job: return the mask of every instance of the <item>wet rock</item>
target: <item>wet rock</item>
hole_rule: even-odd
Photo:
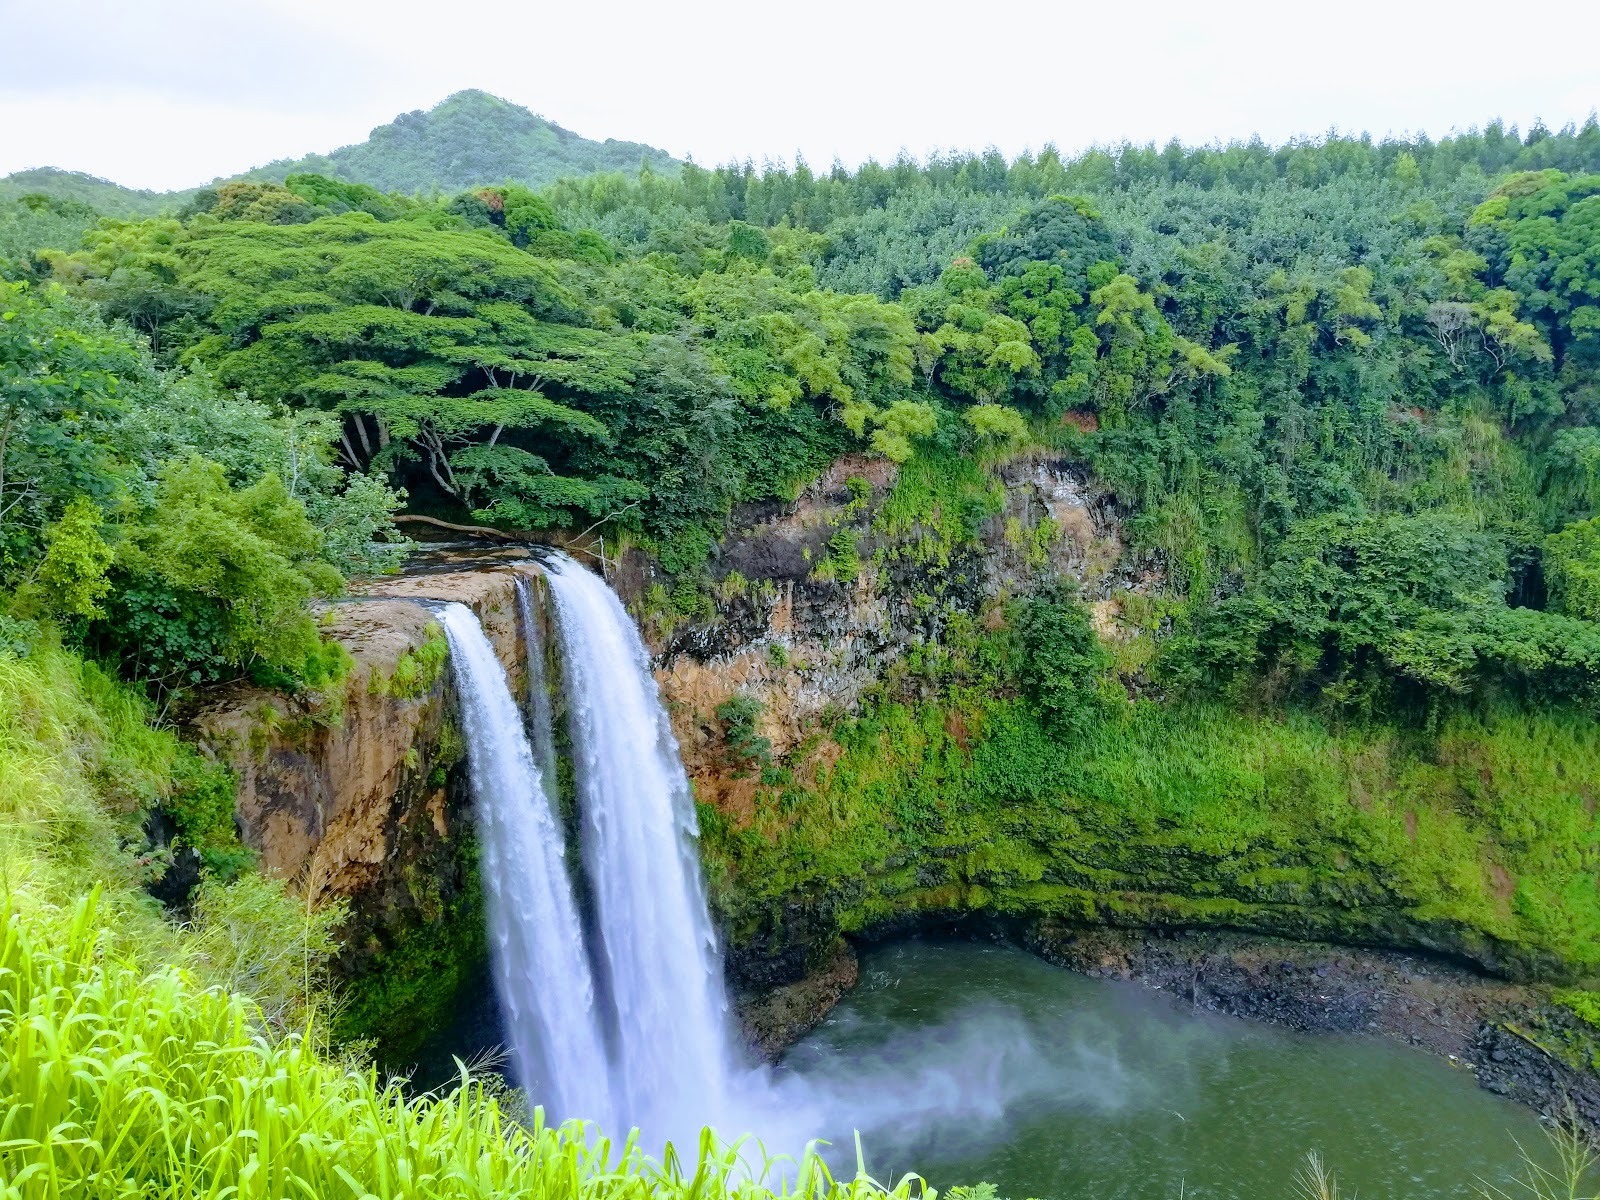
[[[1157,939],[1136,930],[1084,929],[1041,920],[1025,927],[1020,940],[1043,956],[1066,967],[1104,975],[1106,962],[1122,963],[1125,975],[1155,989],[1179,992],[1186,1003],[1209,1010],[1312,1032],[1359,1032],[1379,1034],[1446,1057],[1472,1068],[1481,1087],[1535,1107],[1553,1118],[1573,1117],[1600,1131],[1600,1076],[1583,1065],[1569,1046],[1592,1041],[1565,1011],[1549,1007],[1539,989],[1490,977],[1452,963],[1386,950],[1343,950],[1330,959],[1332,948],[1224,931],[1188,931]],[[1539,1028],[1524,1028],[1531,1017]]]
[[[466,571],[440,571],[372,582],[350,599],[325,606],[325,632],[349,650],[354,663],[338,695],[297,698],[245,686],[214,692],[191,720],[193,736],[211,755],[232,765],[237,775],[236,814],[242,840],[266,871],[287,879],[316,903],[339,899],[350,908],[334,972],[350,986],[348,1036],[377,1036],[396,1048],[420,1036],[449,1000],[452,988],[484,951],[471,800],[462,768],[464,745],[455,724],[455,695],[447,661],[437,650],[442,636],[424,600],[460,601],[477,611],[516,689],[525,686],[524,647],[514,589],[518,574],[537,575],[522,549],[517,563],[499,557]]]
[[[448,825],[460,815],[435,795],[443,786],[418,786],[431,774],[431,757],[454,697],[448,669],[438,669],[417,694],[398,694],[388,683],[403,655],[420,655],[431,637],[440,637],[425,600],[460,601],[477,611],[516,688],[525,676],[514,586],[518,568],[500,568],[389,579],[370,584],[354,599],[329,605],[324,632],[350,651],[354,664],[337,699],[300,700],[254,687],[235,687],[214,693],[191,721],[198,742],[233,766],[239,777],[236,808],[242,838],[268,872],[303,881],[317,900],[334,896],[355,900],[381,874],[392,853],[399,824]]]
[[[750,1045],[761,1058],[774,1062],[784,1050],[817,1025],[840,999],[857,983],[859,970],[857,957],[852,947],[842,938],[821,966],[796,981],[758,992],[747,994],[735,1002],[736,1012]]]
[[[1510,1020],[1484,1022],[1472,1045],[1472,1056],[1481,1064],[1477,1074],[1480,1085],[1495,1093],[1531,1105],[1553,1120],[1574,1120],[1591,1130],[1600,1131],[1600,1075],[1572,1054],[1564,1038],[1570,1033],[1582,1033],[1572,1028],[1574,1020],[1562,1010],[1544,1007]]]

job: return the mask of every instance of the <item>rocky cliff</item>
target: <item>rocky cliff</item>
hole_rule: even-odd
[[[839,460],[792,504],[749,506],[735,513],[701,604],[676,611],[648,557],[636,551],[622,560],[612,580],[639,617],[656,655],[658,679],[698,798],[737,819],[748,814],[761,777],[731,761],[718,708],[739,697],[760,709],[753,726],[772,756],[787,757],[813,739],[830,718],[852,710],[916,650],[941,643],[950,619],[998,618],[998,602],[1028,592],[1041,577],[1073,579],[1093,603],[1104,637],[1123,637],[1118,596],[1146,590],[1159,578],[1153,569],[1136,578],[1118,572],[1124,552],[1113,506],[1078,470],[1043,455],[1008,462],[985,487],[989,509],[966,539],[952,540],[936,507],[886,522],[886,504],[898,479],[894,464],[852,455]]]
[[[1129,561],[1114,504],[1078,468],[1048,455],[1027,455],[965,480],[904,481],[884,459],[842,457],[792,504],[750,506],[735,513],[703,595],[684,598],[637,552],[623,557],[612,580],[637,613],[656,654],[657,674],[704,817],[725,835],[782,844],[787,822],[771,808],[821,803],[844,750],[832,731],[867,700],[921,696],[931,689],[916,667],[941,652],[952,631],[1003,626],[1007,604],[1046,581],[1071,580],[1091,606],[1099,634],[1113,644],[1129,637],[1122,606],[1160,585],[1155,564]],[[912,886],[890,886],[872,913],[861,908],[863,875],[808,885],[778,899],[714,846],[708,854],[713,896],[730,936],[731,978],[747,999],[778,987],[771,1002],[747,1005],[746,1018],[762,1044],[775,1044],[798,1012],[817,1011],[807,997],[837,997],[845,933],[884,931],[985,907],[940,888],[960,876],[957,862],[916,863],[910,846],[858,865],[879,877],[907,876]],[[948,730],[960,744],[967,735],[956,713]]]
[[[995,921],[1022,934],[1040,920],[1083,926],[1222,928],[1441,952],[1513,978],[1585,976],[1597,969],[1585,935],[1569,935],[1539,913],[1571,885],[1561,822],[1593,823],[1586,782],[1522,778],[1511,735],[1467,720],[1424,746],[1386,732],[1337,731],[1314,717],[1139,703],[1149,685],[1142,668],[1163,621],[1161,561],[1129,550],[1115,503],[1073,464],[1035,453],[988,466],[911,462],[900,477],[882,460],[843,458],[793,503],[742,509],[697,589],[658,576],[644,554],[624,555],[612,580],[631,602],[657,653],[658,675],[701,806],[705,856],[736,982],[748,991],[836,974],[840,939],[953,920]],[[1072,582],[1116,663],[1102,728],[1081,744],[1045,729],[1022,697],[1035,682],[1012,634],[1022,607],[1063,580]],[[1504,832],[1491,813],[1531,807],[1550,817],[1550,842]]]
[[[1115,504],[1072,464],[1037,453],[993,463],[842,458],[792,503],[742,508],[705,572],[672,579],[637,547],[611,559],[608,575],[644,629],[700,807],[703,854],[735,984],[746,997],[773,997],[744,1011],[758,1041],[772,1049],[850,984],[849,939],[957,920],[1030,938],[1038,928],[1211,928],[1437,951],[1510,975],[1571,974],[1583,938],[1529,920],[1518,889],[1566,886],[1571,873],[1534,841],[1520,848],[1485,822],[1490,798],[1512,794],[1580,820],[1589,777],[1526,781],[1482,728],[1443,732],[1425,752],[1387,734],[1331,733],[1313,720],[1141,704],[1144,658],[1163,617],[1160,561],[1129,550]],[[434,1020],[482,948],[481,900],[448,671],[421,598],[458,598],[477,609],[519,688],[524,652],[514,606],[513,573],[538,571],[515,548],[377,583],[328,611],[329,631],[349,646],[357,664],[339,703],[296,708],[272,696],[231,693],[200,721],[209,741],[238,765],[240,827],[265,864],[353,907],[341,970],[353,987],[345,1032],[377,1037],[398,1053]],[[1101,641],[1115,653],[1105,722],[1092,744],[1046,731],[1024,695],[1032,684],[1014,632],[1020,612],[1065,579],[1075,584]]]
[[[401,1053],[433,1026],[484,951],[483,917],[470,799],[462,767],[464,751],[444,636],[424,600],[459,601],[476,611],[516,690],[524,687],[526,658],[514,585],[519,574],[537,579],[537,568],[520,551],[500,556],[435,556],[423,573],[366,585],[357,595],[326,607],[325,631],[348,649],[354,665],[337,693],[298,699],[244,686],[213,696],[193,721],[197,737],[217,756],[231,763],[239,779],[236,810],[242,839],[264,869],[295,881],[316,904],[338,898],[350,908],[336,971],[346,984],[348,1004],[339,1020],[344,1034],[374,1039]]]

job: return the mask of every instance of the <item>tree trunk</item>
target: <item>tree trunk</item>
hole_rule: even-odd
[[[396,523],[417,523],[474,536],[491,538],[504,541],[519,541],[524,540],[517,535],[489,527],[457,524],[420,514],[401,514],[394,517]]]
[[[354,450],[348,435],[348,431],[341,422],[340,439],[342,450],[353,470],[360,471],[364,468],[361,460]]]

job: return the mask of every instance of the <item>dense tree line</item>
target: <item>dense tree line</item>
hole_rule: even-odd
[[[1576,130],[1485,130],[1433,142],[1334,137],[1279,147],[1138,148],[1004,159],[995,153],[813,173],[806,165],[591,176],[536,191],[514,184],[411,197],[309,172],[203,190],[172,218],[97,219],[79,203],[30,196],[0,218],[14,302],[33,322],[118,323],[93,334],[138,367],[96,367],[106,380],[134,372],[305,437],[319,503],[376,539],[402,491],[414,508],[522,529],[599,527],[643,541],[674,574],[699,573],[733,503],[794,496],[830,458],[851,447],[903,461],[1042,448],[1086,463],[1127,509],[1133,550],[1162,565],[1168,583],[1160,657],[1149,669],[1165,687],[1252,689],[1265,680],[1369,709],[1495,691],[1587,697],[1600,675],[1599,439],[1600,125]],[[117,514],[137,491],[89,470],[14,500],[28,516],[6,530],[11,580],[34,580],[76,497]],[[282,462],[206,475],[234,493],[287,477]],[[369,570],[353,534],[336,534],[310,555]],[[103,434],[65,439],[127,457],[120,420],[105,413]],[[174,465],[146,465],[148,495],[176,470],[197,495],[207,468]],[[119,564],[138,561],[132,529],[115,538]],[[223,449],[197,444],[182,451],[221,460]],[[60,437],[59,408],[40,419]]]

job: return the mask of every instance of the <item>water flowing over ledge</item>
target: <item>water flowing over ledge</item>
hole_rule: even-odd
[[[557,1119],[576,1116],[605,1122],[611,1118],[605,1055],[596,1016],[595,991],[567,869],[564,842],[505,674],[476,616],[462,604],[452,603],[441,607],[438,617],[449,638],[473,788],[476,795],[496,983],[519,1077]]]
[[[561,650],[587,875],[595,900],[600,957],[608,987],[615,1044],[614,1103],[624,1122],[649,1131],[668,1131],[725,1111],[732,1049],[721,961],[701,879],[693,800],[641,638],[615,593],[598,577],[562,555],[551,562],[547,576]]]

